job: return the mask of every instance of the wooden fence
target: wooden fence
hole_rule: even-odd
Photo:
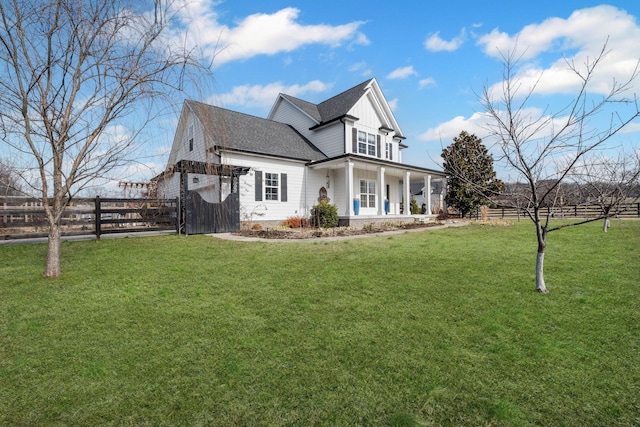
[[[61,222],[62,236],[94,235],[98,240],[103,234],[158,231],[177,232],[179,227],[178,220],[179,205],[177,199],[140,199],[106,198],[97,197],[72,199],[64,212]],[[43,237],[48,235],[48,223],[42,201],[38,199],[21,197],[0,197],[0,240],[4,240]]]
[[[551,213],[552,217],[557,219],[568,218],[595,218],[602,215],[602,210],[600,206],[596,205],[566,205],[564,206],[558,206],[551,208],[543,208],[542,213],[544,215]],[[524,208],[499,207],[497,208],[492,208],[488,210],[488,219],[492,220],[501,219],[526,219],[528,218]],[[620,206],[618,215],[612,215],[612,218],[624,218],[628,219],[635,218],[640,218],[640,203],[628,203]],[[479,208],[471,216],[479,220],[482,216]]]

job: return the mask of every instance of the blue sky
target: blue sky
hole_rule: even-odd
[[[189,4],[183,11],[191,43],[199,45],[206,54],[213,57],[215,84],[202,95],[202,101],[266,118],[278,93],[282,92],[313,102],[320,102],[372,77],[377,79],[407,139],[403,160],[407,164],[441,169],[440,153],[463,129],[483,137],[477,92],[501,81],[501,64],[497,56],[498,48],[507,50],[518,37],[518,48],[526,48],[524,69],[534,73],[544,71],[535,106],[543,108],[556,102],[575,88],[575,82],[567,80],[562,58],[574,59],[579,62],[598,53],[608,36],[611,53],[594,83],[607,85],[614,76],[623,79],[632,71],[640,55],[640,0],[601,2],[585,0],[490,1],[448,1],[386,2],[326,0],[322,2],[293,0],[233,1],[200,0]],[[163,155],[147,156],[145,160],[154,173],[163,169],[173,133],[167,132],[166,141],[159,140]],[[639,146],[640,123],[634,122],[615,144]]]

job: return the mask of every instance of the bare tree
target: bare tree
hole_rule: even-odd
[[[502,84],[495,96],[492,88],[485,86],[480,100],[490,120],[488,127],[489,137],[496,139],[499,153],[495,161],[503,164],[517,175],[517,181],[526,183],[525,190],[518,197],[525,200],[525,213],[535,225],[537,241],[536,276],[536,290],[542,293],[548,293],[544,280],[543,265],[548,233],[583,222],[549,224],[554,207],[560,201],[561,185],[585,156],[603,148],[612,137],[640,115],[635,94],[629,96],[639,71],[637,64],[630,76],[622,82],[614,80],[605,95],[597,96],[589,92],[594,73],[607,53],[606,42],[602,50],[595,58],[580,65],[567,61],[567,65],[579,81],[578,91],[569,104],[552,114],[546,111],[537,114],[529,106],[540,79],[530,87],[524,87],[516,72],[519,58],[514,51],[502,56],[503,72]],[[591,127],[597,118],[608,118],[606,127],[600,130]],[[624,116],[619,110],[627,111]]]
[[[606,232],[610,225],[609,218],[621,214],[633,203],[637,202],[640,198],[640,152],[635,151],[629,156],[623,152],[616,158],[599,154],[592,157],[583,159],[573,168],[568,177],[573,182],[581,200],[599,207],[601,212],[596,217],[590,218],[584,222],[603,220],[603,231]]]
[[[4,134],[2,140],[18,162],[26,184],[42,199],[49,225],[47,262],[44,276],[51,277],[60,276],[60,223],[64,209],[73,195],[97,178],[107,176],[128,161],[142,129],[153,123],[166,106],[180,98],[177,94],[197,76],[201,81],[210,76],[210,68],[181,44],[168,42],[179,12],[171,0],[8,0],[0,3],[0,127]]]

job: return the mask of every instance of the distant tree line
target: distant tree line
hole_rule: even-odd
[[[0,159],[0,195],[5,197],[10,196],[15,196],[24,195],[17,172],[6,162]]]

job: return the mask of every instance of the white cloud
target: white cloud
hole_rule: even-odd
[[[421,79],[419,82],[419,88],[422,89],[432,86],[435,86],[436,84],[436,80],[430,77],[429,78]]]
[[[466,31],[464,28],[460,31],[459,35],[448,41],[445,40],[440,37],[440,31],[433,34],[426,39],[424,43],[425,48],[429,51],[435,52],[442,51],[454,51],[461,47],[465,40],[466,36]]]
[[[567,61],[574,63],[579,67],[598,56],[607,40],[608,53],[599,64],[590,86],[591,93],[605,94],[609,92],[613,80],[622,81],[631,76],[637,64],[638,54],[640,50],[640,29],[633,16],[622,10],[612,6],[604,5],[577,10],[566,19],[554,17],[537,24],[528,25],[513,36],[496,29],[478,38],[478,43],[487,55],[498,58],[510,52],[515,52],[521,59],[515,76],[521,84],[523,94],[537,82],[535,93],[542,94],[563,94],[574,93],[580,84],[579,77],[567,66]],[[548,65],[544,65],[544,55],[549,53],[557,55],[555,60]],[[499,89],[498,85],[492,89]]]
[[[409,77],[414,75],[418,75],[418,73],[414,70],[413,66],[406,66],[408,67],[404,67],[398,68],[396,69],[386,76],[387,79],[405,79]]]
[[[398,106],[399,100],[398,98],[391,99],[393,100],[388,101],[389,106],[394,113],[396,111]]]
[[[369,67],[368,69],[366,62],[363,61],[352,65],[348,67],[348,71],[356,73],[355,72],[359,73],[359,75],[364,76],[364,77],[372,75],[372,71]]]
[[[301,10],[291,7],[285,8],[271,14],[263,13],[252,14],[238,21],[232,26],[220,23],[216,9],[217,3],[212,0],[188,1],[184,0],[183,7],[178,9],[186,30],[188,45],[197,46],[209,56],[214,58],[214,65],[219,65],[227,62],[246,59],[259,55],[272,55],[283,52],[290,52],[308,44],[321,44],[335,47],[345,44],[369,45],[369,39],[358,30],[363,24],[362,20],[340,25],[321,24],[317,25],[304,25],[297,22]],[[180,40],[185,28],[176,28],[174,32],[176,39]]]
[[[273,104],[280,93],[285,93],[289,95],[301,98],[310,93],[318,93],[328,91],[333,87],[333,83],[325,83],[318,80],[314,80],[304,85],[293,84],[295,85],[286,86],[280,82],[271,83],[267,85],[245,85],[234,87],[231,92],[218,95],[213,97],[210,102],[214,104],[226,106],[232,105],[249,107],[268,108]]]
[[[467,118],[463,116],[457,116],[452,119],[426,131],[418,136],[418,139],[429,142],[438,141],[442,141],[445,146],[447,145],[464,130],[471,134],[474,134],[480,138],[487,134],[486,127],[490,119],[488,115],[481,113],[474,113],[471,117]]]

